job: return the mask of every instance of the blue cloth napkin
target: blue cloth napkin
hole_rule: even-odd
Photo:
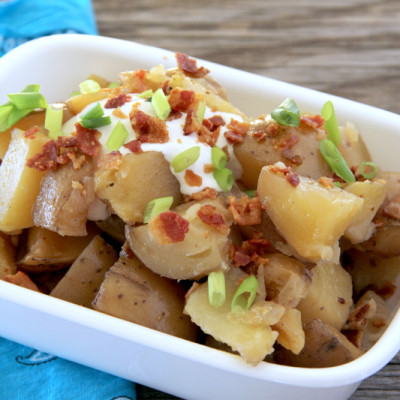
[[[135,384],[129,381],[103,373],[18,344],[0,337],[0,400],[136,400]],[[0,56],[22,43],[38,37],[58,33],[74,33],[97,34],[97,30],[90,0],[0,0]]]

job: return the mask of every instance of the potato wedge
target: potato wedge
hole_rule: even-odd
[[[82,111],[86,106],[94,102],[99,101],[106,98],[113,92],[109,89],[101,89],[100,91],[95,93],[81,94],[72,97],[66,101],[67,106],[72,114],[75,115]]]

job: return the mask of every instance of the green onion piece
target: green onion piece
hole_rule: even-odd
[[[153,95],[153,91],[150,89],[147,90],[143,92],[138,95],[136,96],[140,98],[146,99],[152,96]]]
[[[175,173],[180,172],[184,170],[196,162],[200,155],[200,146],[194,146],[180,153],[173,158],[171,162],[171,166],[174,170]]]
[[[32,84],[28,85],[23,89],[19,92],[21,93],[32,92],[38,93],[40,90],[40,85],[36,84]]]
[[[293,99],[287,98],[280,106],[272,111],[271,115],[272,119],[273,119],[281,125],[288,126],[292,126],[297,127],[300,122],[299,114],[300,114],[299,110],[296,104]]]
[[[256,189],[252,189],[254,190],[247,190],[243,192],[249,197],[252,198],[256,197],[255,196]]]
[[[107,148],[111,151],[117,151],[125,142],[129,134],[125,127],[121,121],[118,121],[114,128],[113,129],[106,143]],[[84,122],[87,120],[83,121]]]
[[[211,148],[211,160],[214,167],[217,170],[224,168],[227,162],[227,156],[225,152],[220,148],[217,146],[215,146]]]
[[[86,113],[81,116],[81,119],[90,119],[102,117],[104,115],[104,111],[100,104],[101,103],[96,103],[96,105],[95,105],[89,109]]]
[[[359,173],[365,178],[368,179],[372,179],[376,177],[378,170],[378,169],[375,163],[371,162],[362,162],[359,169]],[[370,170],[370,172],[367,171]]]
[[[220,308],[225,302],[226,293],[225,286],[225,277],[223,271],[217,271],[211,272],[208,276],[208,296],[210,305],[216,308]]]
[[[17,109],[22,110],[28,110],[26,109],[32,110],[38,108],[47,108],[47,102],[43,95],[39,93],[35,92],[23,92],[21,93],[16,93],[8,94],[8,96]]]
[[[45,127],[49,132],[49,137],[53,139],[54,139],[61,135],[61,131],[63,116],[63,110],[60,108],[56,108],[52,105],[48,105],[46,110],[45,123]]]
[[[341,136],[333,104],[331,101],[327,101],[322,108],[321,114],[325,121],[324,126],[328,134],[327,137],[330,140],[337,146],[339,146]]]
[[[33,111],[32,109],[20,110],[16,108],[13,108],[10,113],[9,115],[8,122],[8,127],[10,127],[27,115],[31,113]]]
[[[328,139],[324,139],[319,142],[319,148],[321,153],[332,170],[337,175],[343,179],[347,182],[355,182],[355,177],[335,145],[332,141]]]
[[[197,112],[197,120],[198,120],[201,125],[204,118],[206,107],[204,102],[199,102]]]
[[[82,93],[78,90],[73,92],[72,92],[70,96],[70,97],[74,97],[81,94]]]
[[[155,217],[165,211],[169,210],[173,202],[173,197],[171,196],[167,196],[169,197],[165,197],[151,200],[147,205],[144,212],[144,216],[143,221],[144,223],[148,223],[149,220]]]
[[[227,168],[221,168],[223,169],[215,170],[213,174],[214,178],[222,190],[225,192],[229,191],[232,187],[234,182],[233,174],[231,170]]]
[[[251,275],[245,278],[236,291],[233,297],[231,304],[231,311],[237,306],[241,306],[244,310],[248,310],[252,304],[256,296],[256,292],[258,287],[258,279],[253,275]]]
[[[91,79],[89,79],[80,83],[79,86],[80,90],[82,94],[95,93],[99,91],[100,91],[101,87],[100,87],[99,83]]]
[[[337,182],[333,182],[333,185],[339,188],[341,188],[341,186],[340,182],[336,181]]]
[[[110,116],[107,116],[103,117],[88,119],[84,119],[80,121],[81,125],[86,128],[93,129],[95,129],[99,127],[104,126],[111,124],[111,120]]]
[[[120,83],[115,81],[111,82],[110,82],[107,87],[110,88],[115,88],[120,86]]]
[[[163,119],[161,120],[166,120],[169,115],[171,111],[171,109],[168,101],[162,89],[158,89],[153,95],[151,99],[151,103],[154,110],[158,118]]]

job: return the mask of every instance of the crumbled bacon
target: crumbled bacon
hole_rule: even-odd
[[[241,143],[243,140],[243,138],[247,133],[249,129],[250,125],[248,122],[241,122],[233,119],[232,118],[230,122],[227,126],[227,130],[228,129],[224,134],[224,135],[231,144],[237,143]]]
[[[141,153],[143,152],[141,148],[141,142],[138,140],[133,140],[123,145],[126,148],[133,153]]]
[[[292,164],[296,165],[300,165],[302,164],[302,160],[301,156],[294,154],[293,150],[285,148],[286,149],[282,150],[281,155],[285,158],[289,160]]]
[[[229,196],[228,199],[229,205],[228,209],[232,215],[234,219],[238,224],[243,226],[252,225],[256,225],[261,223],[261,213],[262,209],[260,201],[258,197],[250,198],[247,196],[242,196],[240,200],[238,200],[233,196]]]
[[[171,85],[170,87],[169,84],[169,80],[167,80],[163,82],[161,88],[166,96],[168,96],[170,92],[172,89]]]
[[[177,111],[186,111],[188,108],[193,102],[195,98],[195,94],[194,91],[190,90],[186,90],[179,88],[174,88],[170,93],[168,100],[169,103],[172,110]]]
[[[330,188],[334,188],[336,186],[333,183],[333,179],[325,176],[318,178],[318,183],[319,183],[323,186],[330,189]]]
[[[291,173],[286,175],[286,180],[294,187],[298,186],[300,182],[299,176],[298,175],[294,173]]]
[[[197,214],[202,221],[206,224],[210,226],[219,232],[225,235],[229,234],[229,228],[223,217],[217,210],[215,206],[208,204],[206,204],[201,206],[197,212]]]
[[[255,238],[243,242],[242,244],[242,248],[249,254],[255,253],[259,255],[264,255],[270,252],[272,247],[271,248],[271,244],[267,239],[263,238]]]
[[[218,139],[220,132],[220,128],[214,129],[216,130],[211,131],[204,125],[202,125],[198,131],[197,133],[198,137],[198,140],[203,143],[207,144],[211,147],[214,147]]]
[[[198,187],[202,185],[202,177],[196,174],[191,170],[190,169],[186,169],[185,172],[184,179],[187,184],[192,187]]]
[[[178,67],[181,70],[187,75],[194,78],[201,78],[208,74],[209,72],[210,71],[203,67],[198,68],[197,64],[197,60],[189,58],[186,54],[178,52],[176,52],[175,56],[176,56]]]
[[[226,123],[222,117],[218,115],[216,115],[207,119],[203,119],[203,122],[202,122],[205,127],[212,132],[216,130],[217,128],[221,126],[225,126]]]
[[[279,144],[280,148],[285,149],[290,149],[299,142],[299,136],[295,134],[289,134],[280,140]]]
[[[273,121],[267,121],[269,122],[265,125],[264,123],[261,127],[261,128],[253,132],[252,135],[258,142],[262,142],[266,137],[273,137],[277,135],[279,131],[277,124]]]
[[[214,167],[213,164],[204,164],[203,171],[204,169],[204,173],[212,173],[214,171]]]
[[[95,157],[100,153],[101,149],[101,145],[97,138],[98,131],[94,129],[84,128],[80,123],[75,124],[76,130],[76,134],[77,142],[76,147],[78,147],[83,153],[93,157]]]
[[[116,96],[111,98],[105,103],[104,108],[110,109],[111,108],[116,108],[120,107],[128,101],[131,100],[131,96],[128,95],[124,93],[121,93]]]
[[[119,169],[122,162],[122,154],[118,151],[114,151],[109,153],[105,154],[99,158],[97,165],[98,168],[109,170],[117,170]]]
[[[176,111],[172,110],[166,120],[166,121],[170,121],[175,120],[181,118],[182,114],[180,111]]]
[[[234,244],[231,245],[229,251],[229,256],[232,261],[235,267],[243,267],[247,266],[251,263],[258,265],[267,263],[268,259],[261,256],[264,256],[270,252],[272,248],[269,241],[265,239],[261,238],[259,239],[253,239],[246,241],[242,242],[241,248]]]
[[[247,265],[251,262],[251,257],[242,249],[234,244],[232,244],[229,249],[229,256],[232,261],[233,261],[233,265],[236,267],[243,267]]]
[[[193,116],[194,112],[193,109],[189,109],[187,113],[187,114],[183,128],[184,135],[188,135],[196,131],[200,128],[200,124],[198,120]]]
[[[184,240],[186,234],[189,230],[189,222],[177,213],[172,211],[166,211],[149,220],[149,230],[154,236],[160,244],[170,244],[180,242]]]
[[[239,134],[232,131],[227,131],[223,133],[225,134],[224,135],[230,144],[241,143],[243,140],[243,136]]]
[[[193,200],[198,200],[196,201],[202,200],[207,198],[214,199],[217,197],[217,192],[215,189],[207,187],[208,188],[206,188],[200,192],[194,193],[192,195]]]
[[[120,108],[117,108],[112,111],[112,113],[113,115],[121,119],[125,119],[129,117],[125,114],[123,112]]]
[[[315,115],[310,115],[306,114],[308,115],[300,116],[300,122],[306,125],[315,130],[320,128],[324,125],[325,121],[323,117],[322,116],[317,114]]]
[[[41,292],[40,291],[37,286],[30,278],[30,277],[23,272],[22,271],[18,271],[17,273],[12,275],[10,274],[4,276],[3,279],[5,281],[19,286],[39,292]]]
[[[23,136],[26,138],[30,139],[34,139],[36,135],[36,134],[39,130],[38,126],[34,126],[26,131]]]
[[[131,125],[134,130],[138,132],[138,138],[141,142],[156,143],[164,143],[169,141],[169,135],[167,127],[165,122],[159,118],[151,116],[141,111],[136,108],[133,108],[130,114]]]
[[[139,70],[134,71],[129,80],[129,90],[133,93],[141,93],[147,90],[148,89],[147,85],[144,81],[144,80],[146,76],[146,71],[144,70],[139,69]]]
[[[26,165],[31,168],[34,168],[40,171],[44,171],[54,169],[57,167],[57,158],[59,155],[59,148],[54,140],[51,140],[45,144],[42,149],[42,152],[35,155],[28,159]]]

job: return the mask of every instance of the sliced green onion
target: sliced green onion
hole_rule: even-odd
[[[104,115],[104,111],[100,104],[101,103],[96,103],[94,106],[89,109],[86,113],[81,116],[81,119],[90,119],[102,117]]]
[[[150,89],[147,90],[143,92],[138,95],[137,96],[137,97],[145,99],[149,98],[153,95],[153,91]]]
[[[155,217],[165,211],[169,210],[173,202],[173,197],[171,196],[167,196],[169,197],[160,198],[152,200],[148,203],[145,209],[144,214],[143,222],[146,223],[151,219]]]
[[[166,120],[169,115],[171,111],[171,109],[168,101],[162,89],[160,87],[153,95],[151,99],[151,103],[154,110],[158,118],[163,119],[161,120]]]
[[[125,142],[129,134],[125,127],[121,121],[118,121],[114,128],[113,129],[106,143],[107,148],[111,151],[117,151]]]
[[[28,110],[26,109],[32,110],[38,108],[47,108],[47,101],[41,93],[33,92],[23,92],[21,93],[16,93],[8,94],[8,96],[17,109],[22,110]]]
[[[340,153],[335,145],[330,139],[324,139],[319,142],[319,148],[321,153],[332,170],[337,175],[343,179],[347,182],[355,182],[355,178],[354,175],[348,166],[346,162]]]
[[[84,119],[80,121],[81,125],[86,128],[93,129],[100,128],[98,127],[105,126],[111,124],[111,120],[110,116],[107,116],[103,117],[88,119]]]
[[[359,172],[364,178],[368,179],[372,179],[376,177],[378,170],[378,169],[375,163],[371,162],[362,162],[359,168]],[[370,170],[370,172],[366,172],[368,171],[369,168]]]
[[[115,88],[120,86],[120,83],[115,81],[111,82],[110,82],[107,87],[110,88]]]
[[[30,84],[25,87],[25,88],[20,91],[20,93],[24,93],[28,92],[37,93],[40,91],[40,85],[36,84]]]
[[[256,197],[255,196],[256,189],[251,189],[253,190],[247,190],[243,192],[249,197],[252,198]]]
[[[197,120],[198,120],[201,125],[204,118],[206,107],[204,102],[199,102],[197,112]]]
[[[231,170],[227,168],[223,168],[213,172],[213,174],[214,178],[222,190],[225,192],[229,191],[232,187],[234,182],[233,174]]]
[[[80,83],[79,86],[80,90],[82,94],[95,93],[99,91],[100,91],[101,87],[100,87],[99,83],[91,79],[89,79]]]
[[[231,311],[237,306],[239,306],[245,310],[248,310],[252,304],[256,296],[256,292],[258,287],[258,279],[253,275],[251,275],[245,278],[236,291],[233,297],[231,304]]]
[[[60,108],[56,108],[52,105],[48,105],[46,110],[45,123],[45,127],[49,132],[49,137],[53,139],[57,138],[58,136],[62,135],[61,131],[63,116],[63,110]]]
[[[325,121],[324,126],[328,134],[327,137],[330,140],[337,146],[339,146],[341,136],[333,104],[331,101],[327,101],[322,108],[321,114]]]
[[[333,185],[339,188],[341,188],[341,186],[340,182],[336,181],[337,182],[333,182]]]
[[[200,155],[200,146],[194,146],[180,153],[173,158],[171,162],[171,166],[174,170],[175,173],[180,172],[184,170],[196,162]]]
[[[282,104],[272,111],[271,115],[272,119],[273,119],[281,125],[297,127],[300,122],[299,114],[300,114],[299,110],[296,104],[293,99],[287,98]]]
[[[217,170],[224,168],[227,162],[227,156],[225,152],[220,148],[217,146],[215,146],[211,148],[211,160],[214,167]]]
[[[225,302],[226,293],[225,286],[225,277],[223,271],[217,271],[211,272],[208,276],[208,296],[210,305],[216,308],[221,307]]]

